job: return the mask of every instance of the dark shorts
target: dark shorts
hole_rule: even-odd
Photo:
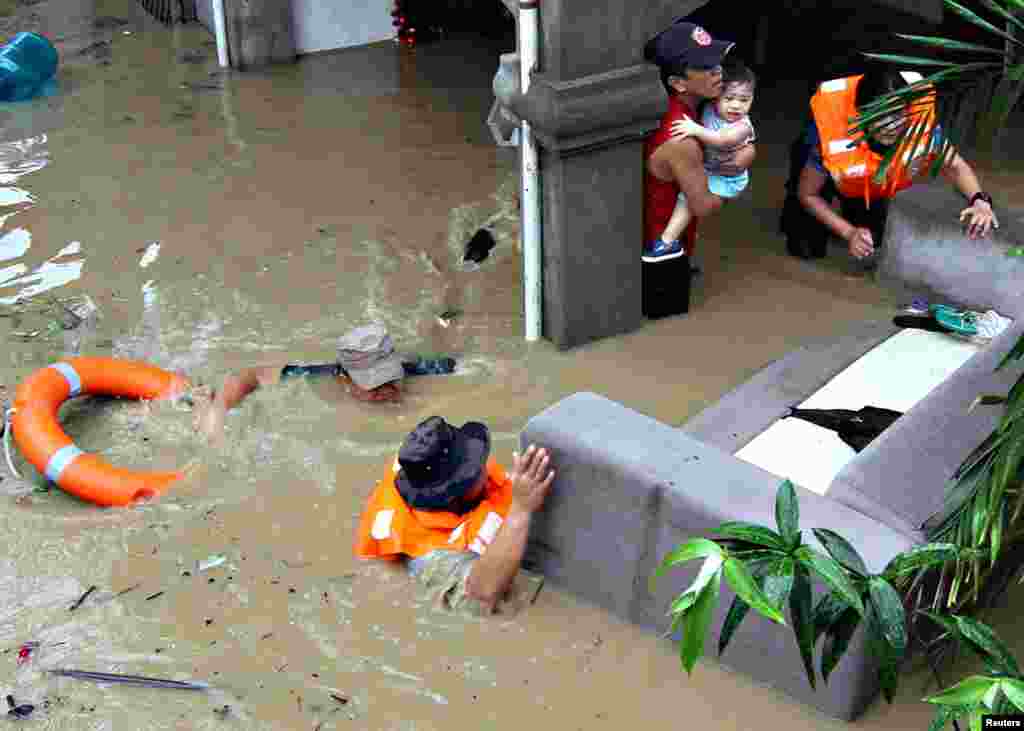
[[[331,364],[316,364],[312,365],[292,364],[287,365],[282,368],[281,375],[281,380],[283,381],[293,377],[304,376],[302,377],[341,376],[344,372],[339,363],[333,363]]]

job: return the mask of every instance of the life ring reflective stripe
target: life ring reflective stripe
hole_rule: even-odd
[[[69,358],[38,370],[21,383],[16,392],[11,427],[15,442],[28,462],[64,490],[84,500],[103,506],[124,506],[139,500],[154,497],[183,476],[183,472],[144,472],[115,467],[99,457],[78,448],[63,430],[58,419],[59,408],[69,398],[82,394],[95,394],[142,399],[170,398],[183,392],[189,385],[185,378],[144,362],[102,357]]]

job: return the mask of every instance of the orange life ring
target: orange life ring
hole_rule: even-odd
[[[185,378],[144,362],[102,357],[79,357],[67,359],[38,370],[21,383],[16,391],[11,426],[15,441],[28,462],[64,490],[84,500],[103,506],[122,506],[154,497],[183,476],[182,472],[138,472],[113,466],[94,454],[82,452],[65,433],[58,419],[58,410],[66,399],[82,394],[98,394],[143,399],[171,398],[185,391],[189,384]]]

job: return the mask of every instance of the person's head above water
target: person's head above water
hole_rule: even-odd
[[[865,72],[857,87],[855,104],[858,110],[887,94],[909,86],[910,82],[902,72],[887,68],[871,68]],[[910,123],[911,118],[903,113],[895,113],[873,123],[869,131],[869,138],[882,145],[887,146],[895,144]]]
[[[404,502],[414,510],[445,511],[463,514],[473,509],[483,497],[487,474],[486,467],[491,445],[489,430],[481,423],[469,422],[458,428],[446,422],[442,417],[432,416],[422,422],[407,436],[398,453],[399,472],[394,483]]]
[[[736,122],[748,114],[753,103],[756,84],[756,74],[743,64],[737,63],[726,66],[723,72],[723,83],[721,95],[714,101],[716,113],[724,120],[730,123]]]
[[[353,396],[367,400],[393,400],[399,397],[401,380],[405,376],[401,360],[386,329],[381,324],[371,324],[353,329],[340,338],[337,345],[338,361],[353,386]]]
[[[734,46],[732,42],[716,41],[701,26],[679,19],[644,45],[644,60],[659,67],[662,83],[669,95],[690,95],[700,98],[717,98],[722,89],[722,63],[726,55]]]

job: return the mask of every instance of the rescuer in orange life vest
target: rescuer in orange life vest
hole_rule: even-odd
[[[490,457],[490,434],[486,426],[472,421],[456,428],[437,415],[423,421],[405,438],[396,458],[372,492],[360,520],[354,548],[357,557],[408,561],[410,572],[430,588],[439,590],[441,601],[452,609],[489,614],[512,585],[519,571],[533,514],[541,507],[555,477],[546,450],[530,445],[522,456],[514,455],[513,470],[508,474]]]
[[[868,134],[852,139],[849,130],[859,108],[892,91],[921,79],[919,74],[883,69],[822,83],[810,102],[812,118],[791,149],[791,164],[786,198],[780,222],[781,232],[786,235],[788,253],[803,258],[825,257],[829,231],[847,242],[849,253],[872,268],[877,260],[874,255],[882,242],[889,202],[896,193],[927,177],[939,150],[941,130],[935,123],[934,101],[921,100],[905,113],[880,119],[869,128]],[[972,167],[954,150],[941,166],[942,173],[968,202],[959,215],[972,239],[986,236],[991,228],[999,228],[990,196],[984,192]],[[898,153],[880,184],[872,180],[884,156],[910,125],[921,123],[925,130],[912,155],[910,139],[903,144],[907,147]],[[830,203],[837,194],[840,200],[842,216],[833,211]],[[934,140],[931,153],[926,149],[929,136]]]

